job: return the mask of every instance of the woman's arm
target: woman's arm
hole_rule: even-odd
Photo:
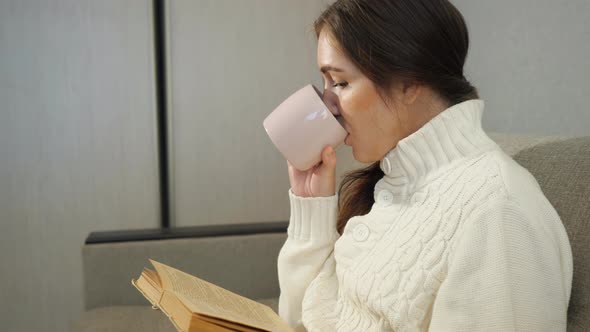
[[[467,222],[449,261],[448,273],[440,288],[434,303],[430,331],[566,331],[567,311],[571,287],[572,267],[571,250],[563,226],[556,213],[536,213],[547,209],[539,209],[535,213],[531,207],[526,209],[509,199],[503,198],[482,205]]]
[[[279,316],[286,320],[297,331],[305,331],[301,321],[303,295],[313,279],[319,274],[321,268],[332,252],[336,241],[339,237],[336,227],[338,195],[326,197],[301,197],[294,195],[290,188],[289,193],[291,208],[290,222],[288,228],[288,237],[278,256],[278,276],[280,288],[279,307],[278,305]]]

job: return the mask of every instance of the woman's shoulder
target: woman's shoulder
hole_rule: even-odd
[[[543,194],[540,185],[532,174],[501,149],[497,148],[485,152],[478,156],[470,160],[466,160],[462,168],[458,167],[456,174],[455,184],[460,184],[466,181],[468,186],[475,186],[482,189],[490,195],[481,198],[482,200],[491,199],[497,199],[518,200],[536,197]]]
[[[510,156],[500,149],[489,151],[487,158],[490,164],[492,164],[493,174],[498,178],[499,182],[502,186],[504,194],[506,199],[521,205],[536,205],[542,203],[546,200],[542,190],[536,178],[526,168],[522,166]]]
[[[489,186],[488,195],[479,199],[474,207],[474,216],[478,210],[480,216],[492,213],[499,209],[512,210],[511,215],[520,215],[520,222],[525,223],[530,227],[544,230],[553,233],[556,229],[561,233],[563,226],[561,220],[555,209],[544,194],[537,180],[529,171],[501,149],[497,149],[488,152],[482,157],[480,166],[486,170],[481,174],[486,174],[479,182]]]
[[[514,204],[521,207],[524,213],[535,215],[541,210],[546,211],[554,209],[545,196],[538,182],[530,172],[502,150],[497,148],[485,152],[471,159],[466,160],[443,179],[441,184],[436,186],[438,192],[434,194],[444,201],[454,201],[455,205],[459,205],[467,211],[480,210],[493,202],[502,202]]]

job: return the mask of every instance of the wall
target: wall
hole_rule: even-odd
[[[68,331],[69,319],[78,318],[82,310],[81,247],[87,234],[95,230],[144,228],[157,226],[159,217],[152,52],[151,17],[151,2],[143,0],[119,1],[58,0],[44,1],[2,0],[0,4],[0,169],[0,300],[0,319],[3,331]]]
[[[486,110],[484,114],[484,128],[497,131],[552,134],[590,135],[590,109],[586,98],[590,93],[590,21],[590,0],[522,0],[518,1],[502,0],[486,1],[452,0],[466,19],[469,28],[471,43],[465,74],[479,89],[482,97],[486,102]]]
[[[325,1],[309,0],[256,0],[244,1],[222,0],[194,1],[169,1],[169,35],[171,122],[172,180],[173,206],[175,225],[181,226],[192,225],[240,223],[285,220],[288,209],[288,189],[287,164],[271,142],[262,125],[263,119],[291,93],[309,83],[313,83],[321,89],[323,85],[316,63],[316,43],[312,23],[325,7]]]

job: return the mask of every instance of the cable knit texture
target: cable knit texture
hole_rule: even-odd
[[[477,99],[457,104],[440,113],[417,131],[400,141],[381,161],[380,166],[386,175],[375,185],[373,206],[368,214],[350,218],[341,237],[336,230],[338,196],[311,198],[298,197],[289,189],[291,213],[287,239],[278,256],[278,274],[281,293],[279,299],[279,315],[298,331],[548,331],[565,331],[567,306],[570,296],[572,273],[572,259],[570,245],[561,220],[532,175],[507,155],[482,130],[481,123],[484,101]]]

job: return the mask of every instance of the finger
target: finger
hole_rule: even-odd
[[[321,168],[326,170],[332,172],[335,170],[336,160],[336,156],[334,148],[332,146],[328,146],[323,150],[322,155],[322,163]]]

